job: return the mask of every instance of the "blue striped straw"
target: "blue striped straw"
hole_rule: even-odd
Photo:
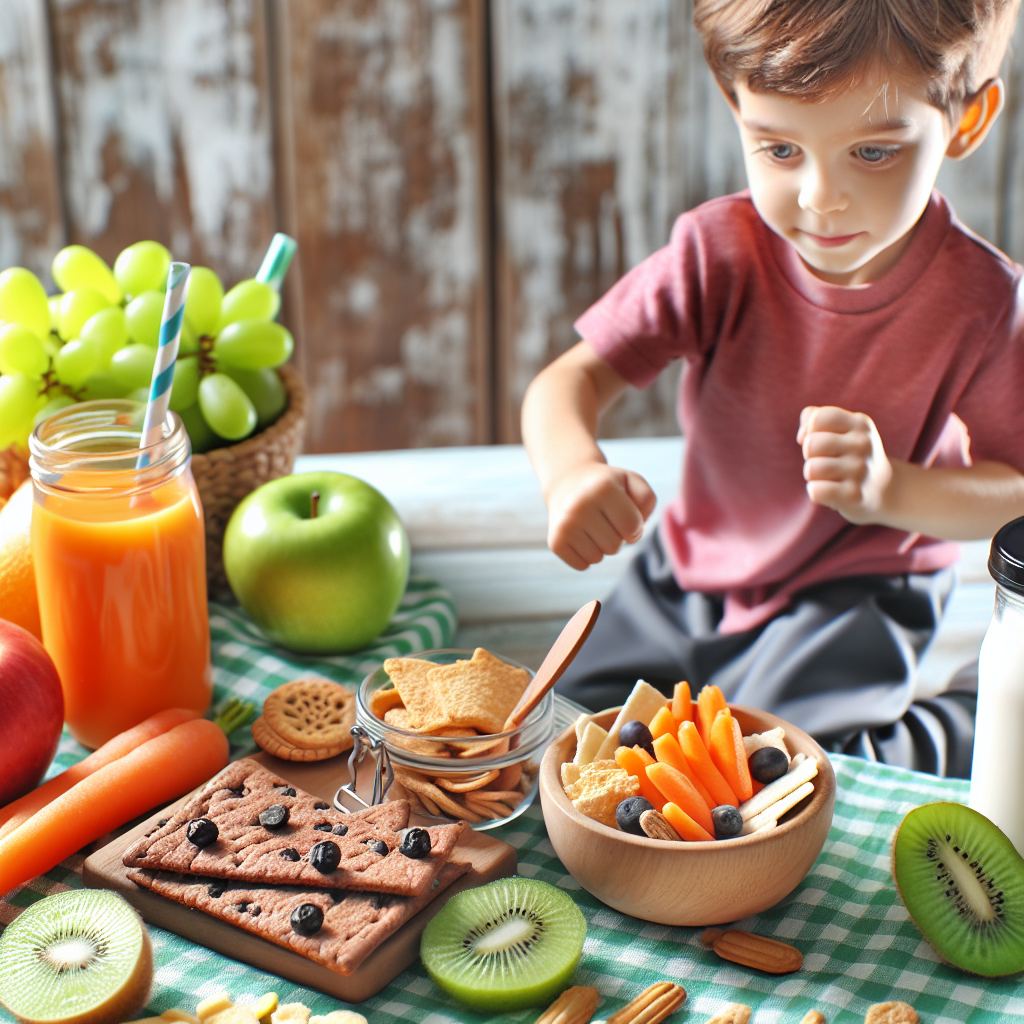
[[[278,232],[274,236],[255,278],[259,282],[266,283],[276,291],[279,291],[297,247],[297,242],[286,234]]]
[[[163,438],[163,426],[166,418],[183,320],[185,302],[191,268],[188,263],[172,262],[169,270],[156,359],[154,366],[151,387],[144,420],[140,447],[144,449],[160,442]],[[137,461],[137,469],[145,468],[149,463],[148,454],[142,450]]]

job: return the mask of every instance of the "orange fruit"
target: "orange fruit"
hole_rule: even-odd
[[[41,625],[31,548],[30,531],[33,497],[31,480],[26,480],[15,492],[0,510],[0,617],[19,625],[41,640]]]

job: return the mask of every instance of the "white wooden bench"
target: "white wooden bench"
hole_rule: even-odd
[[[459,619],[458,647],[486,646],[535,668],[568,617],[587,600],[607,597],[632,553],[629,548],[582,573],[565,566],[546,546],[547,515],[538,484],[521,445],[502,445],[301,456],[296,465],[296,473],[327,469],[353,474],[374,485],[392,502],[408,530],[413,551],[413,570],[438,580],[453,594]],[[958,668],[974,660],[992,611],[994,586],[986,568],[988,542],[975,542],[962,545],[961,579],[942,624],[921,665],[921,690],[929,693],[941,689]],[[655,490],[660,509],[676,494],[684,442],[679,437],[607,440],[600,443],[610,463],[641,472]]]

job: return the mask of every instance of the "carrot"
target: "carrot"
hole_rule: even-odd
[[[2,839],[48,803],[100,768],[124,756],[145,742],[168,731],[175,726],[199,717],[199,713],[190,709],[174,708],[157,713],[138,725],[114,737],[80,762],[70,767],[34,790],[0,809],[0,839]]]
[[[690,781],[710,810],[717,806],[707,789],[699,779],[687,760],[675,736],[663,736],[654,741],[655,753],[658,761],[672,766],[684,774]]]
[[[675,685],[671,708],[673,716],[678,726],[683,720],[692,720],[693,716],[690,687],[688,681],[680,681]]]
[[[648,778],[646,772],[647,762],[654,763],[647,753],[641,748],[637,747],[629,748],[621,745],[615,752],[615,760],[617,764],[631,775],[637,778],[639,783],[640,794],[650,802],[655,809],[660,811],[665,802],[665,798],[653,783]]]
[[[710,793],[716,805],[730,804],[738,807],[739,801],[732,789],[712,761],[694,723],[685,721],[680,727],[678,736],[680,745],[687,760],[695,773]]]
[[[656,713],[649,726],[650,731],[654,739],[666,734],[674,734],[678,727],[669,706],[664,706]]]
[[[700,736],[706,747],[709,743],[710,731],[715,717],[719,711],[725,709],[727,705],[721,690],[715,685],[706,685],[698,692],[696,722]]]
[[[714,835],[709,833],[676,804],[668,801],[661,812],[685,841],[705,841],[714,840]]]
[[[735,793],[738,799],[742,802],[750,798],[752,794],[751,779],[739,724],[732,716],[729,710],[725,709],[717,713],[711,729],[708,751],[713,762]]]
[[[711,813],[705,802],[688,778],[683,773],[669,765],[660,762],[646,767],[647,775],[651,782],[666,796],[667,800],[675,804],[704,829],[713,835],[714,829]]]
[[[228,763],[228,739],[219,726],[205,719],[195,719],[181,724],[137,747],[120,759],[102,767],[64,792],[0,841],[0,895],[45,872],[82,847],[157,806],[161,806],[201,784]]]

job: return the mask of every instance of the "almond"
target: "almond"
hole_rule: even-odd
[[[713,948],[715,942],[725,931],[720,928],[707,928],[700,936],[701,943],[707,948]]]
[[[788,973],[798,970],[802,964],[802,953],[793,946],[765,937],[737,930],[728,930],[714,940],[713,947],[716,953],[724,959],[774,974]]]
[[[733,1003],[728,1005],[707,1021],[707,1024],[748,1024],[751,1013],[751,1008],[743,1004]]]
[[[871,1005],[865,1015],[865,1024],[918,1024],[919,1018],[914,1008],[904,1002],[894,1001]]]
[[[595,988],[584,986],[574,986],[565,990],[537,1020],[535,1024],[589,1024],[600,1001],[600,996]]]
[[[801,1020],[800,1024],[827,1024],[826,1018],[818,1010],[809,1010]]]
[[[607,1024],[658,1024],[682,1005],[686,998],[685,989],[675,983],[659,982],[649,987],[624,1007],[608,1018]]]
[[[669,822],[659,811],[649,810],[641,814],[639,821],[641,828],[648,837],[655,839],[673,841],[682,841],[680,836]]]

